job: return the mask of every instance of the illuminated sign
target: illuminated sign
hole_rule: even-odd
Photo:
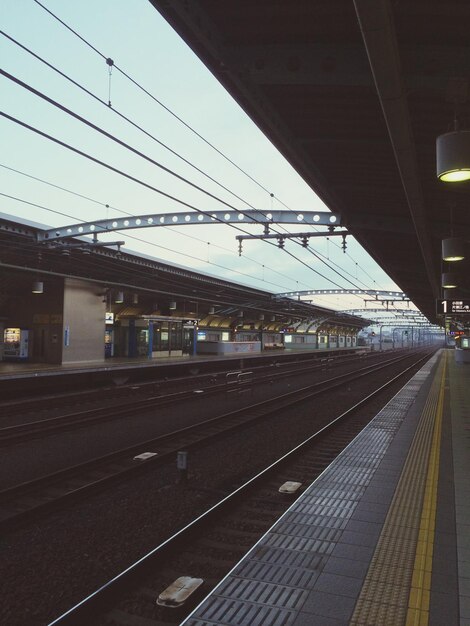
[[[114,313],[112,312],[106,312],[105,315],[105,324],[113,324],[114,322]]]
[[[436,300],[436,308],[437,314],[470,314],[470,299],[457,299],[455,300]]]

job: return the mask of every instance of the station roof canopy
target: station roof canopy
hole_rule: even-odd
[[[288,325],[290,321],[305,319],[330,320],[333,325],[351,328],[362,328],[372,324],[371,320],[321,307],[240,284],[125,250],[119,251],[103,247],[92,248],[81,244],[92,243],[91,239],[69,237],[69,247],[62,247],[38,241],[38,233],[46,231],[46,227],[0,213],[0,319],[9,297],[30,291],[32,281],[44,281],[44,292],[47,293],[47,281],[65,278],[75,278],[93,282],[97,284],[97,295],[109,290],[126,292],[130,296],[135,293],[140,294],[139,303],[146,301],[151,308],[153,302],[158,302],[158,308],[168,311],[175,308],[169,304],[175,302],[177,312],[196,310],[199,319],[211,313],[228,317],[237,317],[242,311],[244,320],[257,319],[264,313],[266,322],[273,321]]]
[[[156,9],[164,16],[330,209],[339,213],[352,234],[432,322],[436,319],[435,299],[441,297],[441,240],[454,233],[469,239],[470,221],[469,198],[470,182],[442,183],[436,178],[436,137],[451,130],[455,113],[462,127],[469,127],[468,81],[470,74],[470,3],[460,0],[296,0],[171,0],[151,0]],[[470,294],[469,257],[459,284],[463,294]]]

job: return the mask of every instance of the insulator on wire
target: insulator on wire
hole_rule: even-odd
[[[114,61],[110,58],[106,58],[106,63],[108,66],[108,76],[109,74],[108,83],[108,106],[112,108],[111,99],[111,79],[112,69],[114,65]]]

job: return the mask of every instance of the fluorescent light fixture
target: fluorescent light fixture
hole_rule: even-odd
[[[436,144],[437,177],[444,182],[462,182],[470,179],[470,131],[466,130],[456,130],[437,137]]]
[[[452,289],[457,287],[458,285],[458,279],[457,275],[453,272],[448,272],[446,273],[442,273],[441,282],[441,286],[445,289]]]
[[[444,261],[453,262],[462,260],[465,258],[464,245],[464,239],[456,237],[450,237],[452,238],[442,239],[442,258]]]

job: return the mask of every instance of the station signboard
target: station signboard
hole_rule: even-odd
[[[449,300],[436,300],[436,311],[438,315],[441,314],[454,314],[463,315],[470,314],[470,299],[461,299]]]

